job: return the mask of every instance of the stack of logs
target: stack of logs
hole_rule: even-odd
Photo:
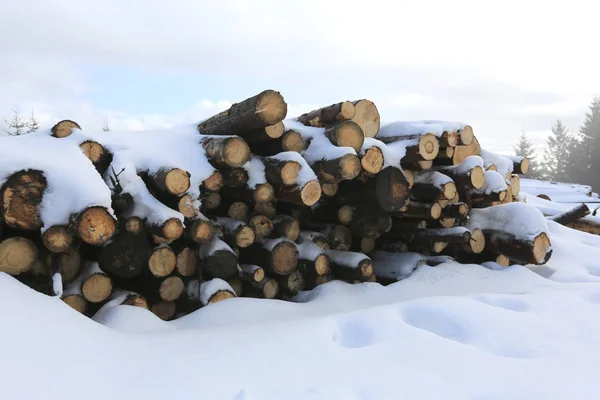
[[[375,252],[416,252],[430,256],[433,264],[453,258],[462,262],[494,261],[500,264],[544,264],[547,260],[548,237],[518,242],[501,232],[466,229],[470,210],[514,202],[519,192],[519,175],[528,172],[528,160],[482,151],[470,125],[456,124],[454,129],[435,131],[440,122],[426,120],[420,124],[392,124],[381,127],[378,110],[371,100],[345,101],[287,120],[287,105],[280,93],[268,89],[198,124],[198,137],[215,172],[200,185],[201,199],[189,196],[190,172],[170,167],[153,174],[139,173],[150,193],[163,204],[182,214],[182,220],[171,218],[159,223],[131,215],[133,196],[120,188],[119,172],[111,168],[111,150],[92,140],[81,144],[81,150],[107,182],[112,182],[112,213],[101,207],[90,207],[74,215],[68,224],[44,228],[38,211],[47,185],[42,170],[16,170],[2,186],[2,241],[0,245],[0,269],[42,293],[61,296],[69,306],[90,317],[104,305],[128,304],[147,308],[164,320],[171,320],[215,302],[236,296],[290,300],[302,290],[309,290],[335,279],[351,283],[378,282],[386,284],[398,278],[394,268],[379,268],[369,255]],[[81,127],[72,120],[58,122],[50,133],[59,141]],[[264,181],[253,182],[251,171],[264,170]]]

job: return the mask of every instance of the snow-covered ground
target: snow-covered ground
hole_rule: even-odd
[[[33,291],[6,275],[0,273],[0,314],[2,318],[0,372],[1,399],[219,399],[345,399],[469,399],[473,400],[544,399],[594,399],[600,391],[600,237],[571,230],[553,222],[549,224],[554,253],[547,266],[527,268],[519,265],[497,270],[475,265],[448,263],[436,267],[420,266],[409,278],[387,287],[374,283],[355,285],[332,282],[300,295],[298,303],[242,298],[230,299],[207,307],[174,322],[163,322],[145,309],[121,305],[96,316],[96,322],[79,315],[57,298],[50,298]]]

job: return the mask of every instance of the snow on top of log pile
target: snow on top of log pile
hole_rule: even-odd
[[[381,151],[384,159],[384,163],[382,169],[392,166],[394,167],[401,168],[401,160],[406,154],[406,146],[418,144],[418,140],[411,140],[401,141],[385,144],[375,138],[365,138],[361,151],[361,154],[373,146],[378,147]]]
[[[235,293],[229,284],[225,281],[219,278],[215,278],[209,281],[201,283],[200,288],[200,301],[204,304],[208,304],[212,296],[215,295],[219,291],[226,291],[231,293]]]
[[[262,161],[257,157],[252,157],[249,161],[244,164],[242,168],[247,172],[248,176],[247,186],[252,189],[255,189],[257,185],[266,183],[267,182],[265,174],[265,167]]]
[[[361,262],[365,260],[371,260],[368,256],[362,253],[346,251],[334,250],[328,250],[327,254],[334,263],[350,267],[358,267]]]
[[[302,155],[309,164],[323,160],[329,160],[342,157],[347,154],[351,154],[356,155],[356,151],[350,147],[341,147],[332,145],[328,138],[324,135],[326,128],[308,127],[295,119],[286,119],[283,121],[286,132],[288,130],[293,130],[300,133],[304,136],[310,138],[310,143],[306,150],[302,151]]]
[[[21,170],[38,170],[42,172],[47,182],[47,188],[43,196],[39,211],[40,217],[43,222],[42,232],[54,225],[68,225],[71,214],[79,212],[90,206],[103,206],[112,214],[111,201],[111,192],[105,184],[93,165],[80,150],[79,144],[71,141],[66,141],[49,136],[49,131],[38,131],[38,132],[20,136],[2,137],[0,148],[0,185],[3,185],[10,175]]]
[[[300,170],[297,179],[297,185],[301,187],[310,181],[313,181],[318,179],[316,175],[304,157],[297,152],[293,151],[284,151],[270,157],[270,158],[279,160],[284,161],[293,161],[300,164]]]
[[[418,121],[396,121],[382,125],[377,135],[379,137],[388,137],[410,135],[420,135],[428,133],[433,134],[439,137],[445,132],[455,132],[464,128],[467,124],[460,122],[447,121],[429,120],[422,120]]]
[[[472,209],[470,213],[470,219],[467,227],[471,231],[477,228],[484,231],[491,230],[505,232],[519,238],[528,239],[533,239],[542,232],[548,234],[548,226],[547,221],[543,214],[533,206],[526,203],[515,202],[478,209]]]
[[[373,262],[374,272],[376,275],[393,276],[400,280],[409,277],[417,267],[426,264],[426,256],[419,253],[411,252],[396,253],[381,251],[375,251],[369,255]]]
[[[559,203],[600,202],[600,197],[597,192],[593,192],[591,186],[579,184],[567,183],[521,178],[520,182],[521,190],[533,196],[537,196],[541,194],[545,194],[553,201]]]
[[[442,188],[445,184],[453,182],[451,178],[444,174],[440,172],[436,171],[429,171],[413,171],[414,179],[415,183],[430,184],[438,188]]]
[[[504,176],[508,174],[513,172],[513,162],[511,158],[498,154],[489,151],[482,148],[480,151],[480,155],[484,162],[484,166],[486,169],[494,164],[497,168],[497,172]]]
[[[487,195],[505,190],[507,190],[507,186],[505,178],[501,173],[492,170],[484,171],[484,185],[479,191],[484,193]]]

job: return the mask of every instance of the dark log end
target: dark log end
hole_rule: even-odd
[[[322,194],[328,197],[332,197],[336,195],[337,192],[339,187],[338,183],[322,183],[321,186]]]
[[[220,171],[216,170],[208,177],[208,178],[203,181],[202,185],[206,190],[211,191],[219,191],[223,186],[223,176]]]
[[[271,266],[275,273],[283,275],[287,275],[296,269],[298,261],[298,251],[294,243],[287,241],[282,241],[274,247],[271,253]]]

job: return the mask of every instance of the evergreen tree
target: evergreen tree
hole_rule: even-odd
[[[4,128],[5,132],[11,135],[21,135],[27,133],[28,126],[28,122],[21,117],[19,108],[15,108],[13,111],[13,118],[8,122],[5,118],[5,122],[9,129]]]
[[[530,162],[530,167],[529,171],[527,175],[528,178],[538,178],[542,176],[542,172],[536,160],[534,144],[529,140],[524,130],[523,130],[516,145],[513,148],[515,155],[528,158]]]
[[[586,119],[583,126],[580,128],[578,137],[570,144],[571,161],[568,170],[569,179],[574,182],[591,185],[595,191],[600,190],[600,97],[596,96],[592,101],[586,114]]]
[[[108,125],[108,120],[105,116],[103,125],[102,130],[106,132],[110,131],[109,124]]]
[[[31,133],[36,132],[39,128],[39,124],[35,116],[33,110],[30,117],[30,118],[28,122],[28,128],[27,133]]]
[[[543,178],[556,181],[565,182],[569,182],[569,165],[571,158],[569,152],[570,148],[571,136],[567,129],[559,119],[552,127],[552,133],[547,140],[542,162],[543,166]]]

